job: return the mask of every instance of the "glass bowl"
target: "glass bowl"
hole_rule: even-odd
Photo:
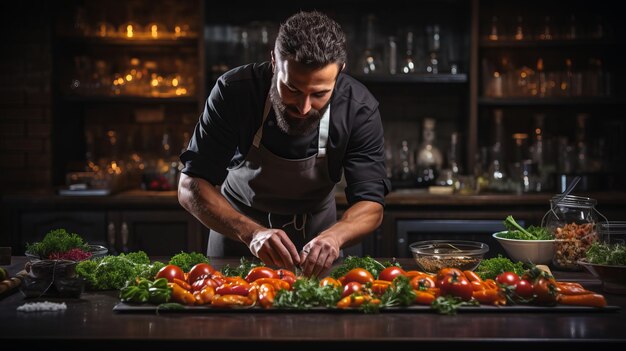
[[[448,267],[455,268],[462,270],[474,270],[479,264],[483,258],[485,253],[489,252],[489,246],[482,242],[458,240],[431,240],[412,243],[409,246],[415,260],[421,270],[430,273],[437,273],[440,269]]]
[[[104,246],[100,245],[87,245],[88,247],[88,251],[93,255],[88,259],[93,259],[103,257],[108,253],[108,249]],[[25,252],[25,256],[32,262],[40,261],[46,259],[37,255],[27,252]]]
[[[593,276],[601,281],[603,291],[615,294],[626,294],[626,265],[614,265],[596,264],[588,262],[585,258],[577,261],[578,264],[590,272]]]
[[[499,235],[507,231],[500,232],[497,232],[492,235],[494,239],[496,239],[504,249],[513,262],[518,261],[535,264],[547,265],[551,264],[555,250],[555,240],[533,240],[511,239],[500,237]]]

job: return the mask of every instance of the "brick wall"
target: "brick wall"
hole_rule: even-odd
[[[7,193],[28,189],[51,187],[51,166],[52,162],[51,139],[51,70],[52,66],[51,47],[51,20],[48,2],[40,0],[21,1],[3,2],[0,7],[0,69],[0,192]]]

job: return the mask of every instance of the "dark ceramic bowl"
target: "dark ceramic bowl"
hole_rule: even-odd
[[[587,262],[585,258],[576,262],[587,270],[595,277],[601,280],[603,289],[605,292],[617,294],[626,294],[626,265],[611,265],[595,264]]]
[[[93,255],[89,258],[92,259],[103,257],[108,253],[108,249],[105,247],[101,245],[88,245],[88,251]],[[25,256],[28,257],[31,262],[35,262],[44,259],[38,255],[33,254],[26,251]]]

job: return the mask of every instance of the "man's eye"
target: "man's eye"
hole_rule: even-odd
[[[317,98],[321,98],[325,97],[327,93],[326,92],[322,92],[320,93],[316,93],[312,95]]]

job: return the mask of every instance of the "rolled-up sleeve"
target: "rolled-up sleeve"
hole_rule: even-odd
[[[349,205],[364,200],[377,202],[384,206],[384,197],[392,188],[386,175],[384,149],[383,129],[379,111],[377,107],[372,110],[364,108],[353,128],[347,147],[343,165],[347,185],[345,192]]]

